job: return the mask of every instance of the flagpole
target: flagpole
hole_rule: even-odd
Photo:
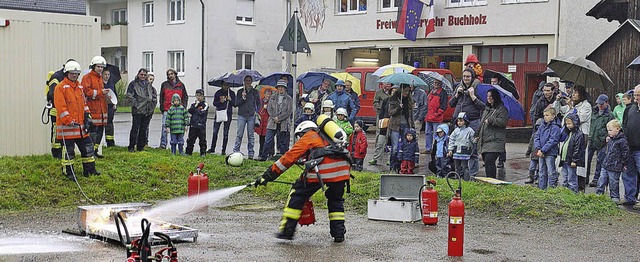
[[[294,13],[294,40],[293,49],[294,61],[292,65],[293,73],[293,79],[294,83],[293,85],[292,110],[292,114],[293,118],[291,122],[290,135],[290,137],[293,137],[295,140],[295,136],[292,136],[291,135],[294,131],[295,127],[296,113],[296,108],[298,101],[296,93],[298,88],[297,87],[297,59],[298,37],[298,21],[297,17],[298,13],[298,7],[296,7]]]

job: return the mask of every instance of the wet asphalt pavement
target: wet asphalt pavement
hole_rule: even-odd
[[[192,213],[169,221],[176,224],[187,225],[200,231],[196,242],[177,243],[180,261],[636,261],[640,259],[637,244],[640,239],[640,217],[631,213],[623,220],[607,221],[542,221],[534,222],[494,217],[490,214],[467,212],[465,220],[464,258],[447,257],[447,210],[440,210],[439,216],[440,222],[438,226],[426,226],[419,222],[405,223],[368,220],[366,214],[351,214],[347,206],[346,237],[345,243],[333,243],[328,231],[328,220],[325,209],[316,209],[317,224],[298,228],[295,241],[284,241],[273,238],[281,216],[281,205],[272,203],[256,203],[248,188],[226,199],[217,202],[206,210]],[[75,229],[77,220],[75,212],[61,213],[43,213],[7,214],[0,216],[0,261],[124,261],[126,257],[125,249],[113,243],[62,233],[62,229]],[[529,161],[524,155],[526,144],[507,144],[507,163],[501,174],[505,180],[524,185]],[[117,114],[116,119],[116,144],[126,147],[130,125],[130,114]],[[159,146],[160,115],[154,115],[151,125],[149,146],[155,147]],[[370,166],[365,163],[365,170],[384,173],[389,171],[387,166]],[[370,146],[366,160],[372,159],[374,134],[370,131],[367,135]],[[423,173],[429,156],[421,154],[419,173]],[[229,152],[235,139],[235,123],[231,127]],[[32,244],[23,244],[15,238],[31,240]],[[208,126],[207,140],[211,138],[212,127]],[[35,253],[36,244],[43,251]],[[241,150],[246,153],[246,140]],[[162,248],[156,245],[154,252]],[[425,142],[422,135],[419,143]],[[484,173],[481,167],[480,176]]]

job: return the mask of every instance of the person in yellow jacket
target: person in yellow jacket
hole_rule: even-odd
[[[81,83],[86,98],[86,102],[91,114],[92,122],[89,131],[91,137],[93,141],[95,155],[98,159],[104,157],[98,153],[98,148],[101,143],[108,117],[108,113],[106,97],[108,93],[108,89],[104,89],[104,83],[102,77],[103,70],[106,65],[106,60],[101,56],[96,56],[91,59],[90,66],[91,71],[87,74],[83,76]]]
[[[330,227],[330,233],[336,243],[343,242],[345,233],[344,190],[350,178],[350,164],[348,158],[348,151],[332,150],[330,139],[318,131],[318,127],[313,121],[303,121],[295,128],[295,134],[299,138],[289,151],[288,151],[263,173],[264,174],[253,183],[254,186],[265,185],[269,182],[274,180],[300,159],[307,159],[305,171],[299,179],[292,185],[276,238],[292,240],[306,200],[325,185],[327,186],[325,193],[329,213]]]
[[[75,182],[76,178],[73,168],[73,160],[75,156],[75,145],[77,145],[81,154],[84,176],[95,175],[101,174],[96,171],[95,165],[94,150],[93,143],[87,132],[86,128],[89,120],[85,116],[89,114],[89,108],[86,104],[82,86],[78,81],[81,70],[80,65],[75,61],[68,61],[64,67],[64,79],[56,87],[54,94],[54,99],[57,111],[56,134],[58,139],[62,140],[66,151],[62,160],[63,168],[63,173],[66,177]]]

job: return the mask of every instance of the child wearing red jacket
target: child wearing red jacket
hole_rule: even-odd
[[[364,125],[362,120],[356,120],[353,127],[354,131],[350,138],[349,143],[347,148],[350,153],[353,160],[352,168],[357,171],[363,171],[363,162],[366,155],[367,147],[368,145],[366,136],[362,128]]]

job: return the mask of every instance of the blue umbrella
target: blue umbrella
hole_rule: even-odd
[[[419,85],[423,86],[427,86],[427,83],[420,78],[412,74],[406,73],[395,73],[384,77],[377,81],[378,82],[383,83],[398,84],[398,85],[402,84],[406,84],[411,86],[415,86]]]
[[[298,76],[297,81],[302,83],[303,85],[303,89],[304,91],[308,91],[321,85],[324,79],[328,79],[332,82],[335,83],[338,79],[326,73],[322,72],[306,72]]]
[[[240,84],[241,87],[244,83],[244,78],[248,76],[252,77],[253,82],[254,81],[258,81],[262,79],[263,77],[260,73],[255,70],[245,69],[239,69],[228,73],[227,77],[223,80],[228,83],[233,84]]]
[[[477,93],[479,98],[485,103],[486,103],[487,92],[491,89],[497,89],[501,95],[501,99],[508,111],[511,120],[521,120],[521,121],[525,119],[525,114],[524,110],[522,106],[517,99],[515,99],[512,93],[508,91],[497,85],[483,84],[479,84],[476,89],[477,89]]]
[[[275,87],[277,83],[277,81],[281,79],[281,77],[286,77],[288,83],[287,88],[287,92],[291,97],[293,90],[293,77],[290,73],[286,72],[276,72],[267,76],[260,80],[259,85],[267,85]]]
[[[218,77],[213,78],[207,82],[211,86],[215,86],[222,87],[223,82],[229,77],[229,73],[226,73]],[[231,87],[238,87],[243,86],[243,83],[229,83],[228,81],[228,85]]]

